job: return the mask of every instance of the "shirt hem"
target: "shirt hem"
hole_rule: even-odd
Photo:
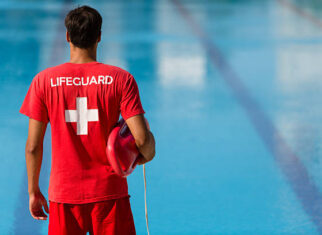
[[[47,120],[45,120],[37,116],[31,115],[30,113],[26,112],[23,110],[19,110],[19,114],[20,113],[28,117],[37,121],[38,121],[42,122],[46,124],[50,121],[46,119]]]
[[[131,117],[141,114],[145,114],[145,111],[143,110],[137,110],[139,111],[135,111],[125,115],[123,116],[122,114],[123,119],[126,120]]]
[[[111,200],[120,198],[130,196],[127,192],[126,194],[115,195],[111,195],[100,197],[84,199],[75,200],[61,199],[59,198],[49,199],[50,202],[62,203],[77,204],[83,204],[95,202],[107,200]]]

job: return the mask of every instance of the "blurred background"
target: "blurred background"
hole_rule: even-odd
[[[69,61],[69,49],[65,39],[64,17],[69,10],[83,4],[87,4],[97,9],[103,17],[102,38],[98,51],[98,61],[122,67],[134,75],[140,90],[141,99],[157,143],[156,158],[146,166],[150,235],[201,234],[304,234],[322,234],[322,119],[322,0],[156,0],[118,1],[96,0],[85,1],[69,0],[1,0],[0,5],[0,108],[0,146],[1,150],[0,167],[0,234],[13,234],[38,235],[47,234],[48,221],[35,221],[29,213],[27,183],[24,150],[29,120],[18,112],[33,77],[45,68]],[[144,211],[144,189],[141,165],[128,177],[129,189],[137,234],[146,234]],[[51,154],[50,127],[46,134],[42,169],[40,179],[41,189],[47,199]]]

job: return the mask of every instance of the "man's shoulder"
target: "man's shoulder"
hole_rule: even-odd
[[[131,72],[129,72],[126,70],[120,67],[113,65],[101,63],[99,63],[103,66],[108,70],[112,72],[119,73],[117,74],[128,76],[132,75],[129,73]]]
[[[54,66],[46,68],[37,73],[36,77],[45,77],[49,74],[50,74],[60,71],[64,68],[65,64],[66,63],[62,64],[61,64]]]
[[[101,65],[106,67],[107,70],[106,71],[117,81],[121,82],[121,84],[124,84],[131,79],[134,79],[133,75],[128,71],[120,67],[114,65],[106,64],[101,63]]]

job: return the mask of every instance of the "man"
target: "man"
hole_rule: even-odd
[[[26,149],[26,162],[28,178],[29,206],[30,212],[33,218],[41,220],[48,219],[42,208],[49,214],[49,234],[55,235],[64,234],[84,234],[88,231],[95,235],[110,234],[125,235],[136,234],[129,199],[127,181],[114,173],[108,162],[105,151],[108,135],[122,114],[134,137],[137,146],[142,155],[140,165],[152,160],[155,154],[155,143],[153,135],[147,128],[136,82],[131,74],[117,67],[96,62],[96,50],[101,38],[101,30],[102,18],[96,10],[87,6],[83,6],[70,11],[65,19],[66,33],[66,38],[70,46],[70,62],[46,69],[35,76],[31,84],[20,111],[29,117],[29,128]],[[40,190],[38,182],[42,159],[43,147],[43,139],[48,121],[52,130],[52,151],[51,170],[49,186],[49,209],[46,200]]]

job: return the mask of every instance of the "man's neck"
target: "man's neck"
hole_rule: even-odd
[[[70,63],[78,63],[76,64],[92,62],[96,61],[96,48],[98,47],[94,46],[93,48],[84,49],[76,47],[72,45],[70,47]]]

